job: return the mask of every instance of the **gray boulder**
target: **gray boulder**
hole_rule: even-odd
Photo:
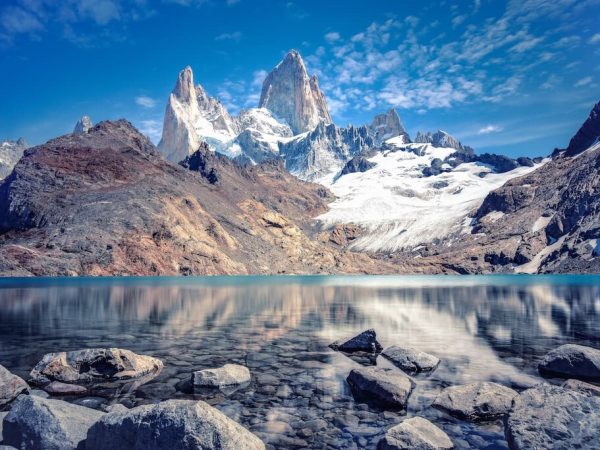
[[[143,405],[127,411],[118,411],[107,414],[89,430],[86,446],[86,450],[170,450],[191,449],[206,450],[210,449],[221,450],[252,450],[265,449],[265,445],[259,438],[203,401],[169,400],[153,405]]]
[[[245,366],[233,364],[225,364],[223,367],[217,368],[206,369],[194,372],[192,375],[192,382],[194,386],[207,387],[219,387],[236,385],[250,382],[251,376],[249,369]]]
[[[88,408],[58,400],[44,399],[40,397],[25,395],[20,395],[14,403],[8,415],[3,420],[3,430],[4,444],[13,446],[23,450],[68,450],[81,449],[86,438],[88,429],[104,415],[104,413]]]
[[[382,347],[376,338],[376,333],[374,329],[369,329],[350,339],[341,343],[337,342],[337,341],[329,345],[332,349],[350,353],[358,351],[371,352],[381,352]]]
[[[544,450],[556,450],[589,449],[598,448],[600,433],[600,398],[583,394],[576,391],[546,384],[541,384],[523,392],[515,398],[514,405],[505,423],[505,434],[510,450],[523,450],[527,449]]]
[[[427,353],[411,348],[404,348],[397,346],[392,346],[385,349],[382,353],[383,356],[389,360],[396,366],[405,371],[410,372],[433,371],[439,364],[440,360],[436,357]]]
[[[67,383],[88,383],[109,380],[113,381],[134,379],[150,374],[158,375],[164,366],[161,360],[148,356],[140,355],[128,350],[113,348],[96,348],[75,351],[46,354],[30,373],[31,382],[38,384],[45,384],[55,381]]]
[[[44,387],[44,391],[52,395],[85,395],[88,391],[85,387],[74,384],[63,383],[58,381],[54,381]]]
[[[494,420],[505,415],[510,411],[514,397],[517,395],[517,392],[507,387],[491,382],[482,382],[456,386],[451,386],[443,389],[431,405],[463,420],[477,421]]]
[[[368,402],[375,403],[385,406],[395,408],[405,408],[409,396],[414,386],[414,382],[405,374],[396,370],[369,366],[371,367],[362,367],[352,370],[347,378],[348,382],[356,396]]]
[[[25,381],[12,373],[0,364],[0,409],[11,402],[21,394],[29,392],[29,387]]]
[[[570,379],[566,381],[561,385],[565,388],[575,390],[581,393],[588,395],[600,396],[600,386],[598,386],[578,380],[574,379]]]
[[[412,417],[389,429],[380,441],[378,445],[378,450],[450,450],[454,449],[454,445],[445,432],[426,419],[419,417]]]
[[[567,378],[576,378],[600,380],[600,350],[594,348],[573,344],[566,344],[548,352],[538,366],[541,375],[556,376]]]

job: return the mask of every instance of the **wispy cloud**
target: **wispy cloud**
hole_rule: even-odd
[[[589,39],[589,43],[591,44],[595,44],[599,42],[600,42],[600,33],[596,33]]]
[[[234,31],[236,32],[224,33],[223,33],[219,35],[214,38],[215,41],[235,41],[237,42],[241,40],[242,36],[242,32],[238,31]]]
[[[591,76],[587,76],[578,80],[574,85],[576,87],[583,87],[589,85],[593,80],[593,78]]]
[[[325,33],[324,37],[327,42],[331,44],[337,41],[341,38],[340,33],[336,32],[330,32],[326,34]]]
[[[156,100],[150,97],[146,96],[139,96],[135,98],[136,105],[137,104],[145,108],[154,108],[157,104]]]
[[[503,127],[496,125],[491,124],[483,127],[478,130],[478,134],[481,135],[485,135],[490,134],[497,133],[503,130]]]
[[[139,123],[139,130],[151,140],[154,144],[158,144],[161,138],[162,134],[162,121],[157,119],[148,119],[146,120],[141,120]]]

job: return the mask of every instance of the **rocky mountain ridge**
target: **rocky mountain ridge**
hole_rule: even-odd
[[[3,141],[0,141],[0,181],[9,175],[27,147],[27,144],[23,138],[20,138],[16,141],[7,140]]]

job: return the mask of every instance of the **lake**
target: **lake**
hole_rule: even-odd
[[[24,378],[45,353],[92,347],[120,347],[163,359],[166,368],[147,384],[130,389],[97,391],[90,396],[64,399],[96,408],[115,403],[133,406],[172,398],[203,399],[260,436],[272,448],[374,448],[386,430],[407,416],[421,415],[445,430],[458,448],[506,449],[502,421],[472,424],[451,417],[429,406],[442,387],[476,381],[495,381],[519,390],[541,381],[536,365],[547,351],[565,342],[600,347],[600,276],[506,276],[424,277],[322,276],[160,278],[0,279],[0,364]],[[383,347],[391,345],[410,346],[437,356],[443,360],[433,373],[414,375],[415,386],[406,411],[387,411],[355,400],[345,379],[352,368],[364,363],[393,367],[383,358],[349,357],[327,347],[335,340],[352,336],[373,327]],[[192,371],[219,366],[229,362],[248,365],[253,375],[251,384],[234,391],[193,392],[188,385]]]

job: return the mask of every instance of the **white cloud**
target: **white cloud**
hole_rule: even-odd
[[[154,144],[158,144],[161,138],[162,134],[162,121],[158,120],[151,119],[147,120],[140,120],[138,129],[151,140]]]
[[[234,41],[238,41],[242,38],[242,34],[239,30],[234,32],[228,33],[223,33],[219,35],[214,38],[215,41],[228,41],[226,40]]]
[[[136,105],[137,104],[145,108],[152,108],[156,106],[156,100],[150,97],[146,96],[139,96],[135,98]]]
[[[503,127],[496,125],[491,124],[483,127],[478,130],[478,134],[481,135],[485,135],[495,133],[497,133],[503,130]]]
[[[514,51],[520,53],[522,53],[533,48],[545,39],[542,37],[532,37],[530,36],[511,47],[510,51]]]
[[[114,20],[120,20],[120,12],[119,5],[113,0],[80,0],[76,5],[79,13],[82,18],[88,18],[100,25],[105,25]]]
[[[600,42],[600,33],[596,33],[590,38],[589,42],[590,44],[594,44]]]
[[[251,83],[253,87],[262,87],[262,85],[268,73],[266,70],[261,69],[253,72],[253,79]]]
[[[574,85],[574,87],[583,87],[589,85],[593,80],[591,76],[587,76],[577,81]]]
[[[451,22],[452,22],[452,26],[455,28],[459,26],[467,19],[467,15],[458,15],[453,18]]]
[[[340,34],[337,32],[330,32],[326,34],[325,33],[324,37],[327,42],[331,44],[337,41],[341,38]]]
[[[9,34],[30,33],[40,31],[44,28],[41,22],[34,14],[19,7],[13,7],[7,7],[2,13],[0,17],[0,23],[4,31]]]

